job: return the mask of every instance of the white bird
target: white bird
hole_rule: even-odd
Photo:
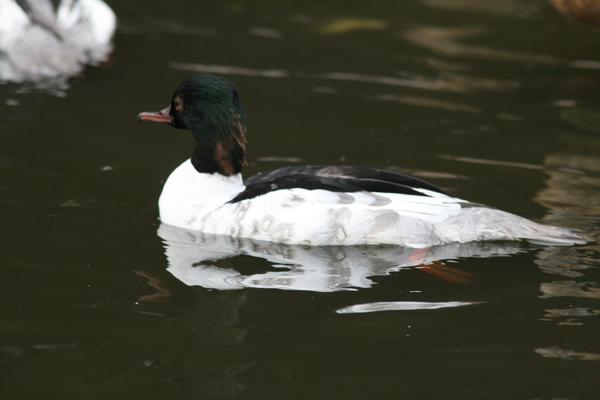
[[[159,200],[160,217],[163,223],[201,232],[290,244],[315,245],[373,245],[388,244],[419,248],[456,242],[461,243],[484,240],[526,240],[540,244],[569,245],[585,242],[583,238],[567,229],[539,224],[513,214],[470,202],[450,195],[432,185],[417,178],[378,169],[348,166],[301,166],[287,167],[255,176],[243,183],[241,171],[246,162],[246,120],[236,87],[226,79],[208,74],[194,74],[175,89],[170,106],[157,113],[142,112],[138,116],[138,120],[165,123],[178,128],[191,130],[196,142],[192,156],[172,172],[165,184]]]
[[[105,60],[112,50],[111,40],[116,26],[116,16],[109,6],[100,0],[0,0],[0,81],[19,82],[27,81],[36,82],[70,77],[79,74],[86,64],[96,64]]]

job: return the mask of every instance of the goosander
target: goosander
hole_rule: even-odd
[[[86,64],[95,64],[104,60],[112,50],[111,41],[116,25],[116,18],[112,9],[101,0],[0,0],[0,81],[8,81],[15,82],[30,81],[34,82],[68,77],[78,74]]]
[[[177,86],[168,107],[158,112],[141,112],[137,120],[164,123],[176,128],[190,130],[195,140],[192,156],[173,171],[165,182],[159,201],[160,218],[163,223],[181,228],[213,234],[289,244],[314,245],[396,245],[419,248],[456,242],[462,243],[485,240],[527,240],[538,244],[570,245],[585,242],[580,236],[566,229],[539,224],[513,214],[457,198],[420,179],[379,169],[353,166],[290,166],[254,176],[243,182],[241,172],[246,162],[246,118],[235,84],[221,77],[208,74],[194,74]]]

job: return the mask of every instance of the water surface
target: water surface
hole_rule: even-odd
[[[585,246],[553,248],[504,243],[452,245],[420,250],[389,247],[305,248],[209,236],[159,225],[156,202],[166,176],[192,152],[188,133],[135,123],[136,112],[164,107],[177,83],[194,70],[223,74],[237,83],[249,116],[249,174],[295,163],[370,165],[416,174],[462,197],[544,222],[577,228],[596,240],[600,221],[600,31],[562,18],[546,1],[392,1],[269,2],[150,0],[143,3],[111,1],[120,23],[111,60],[70,81],[68,86],[49,91],[20,85],[0,85],[0,190],[3,288],[0,312],[0,392],[7,398],[322,399],[404,398],[595,399],[600,389],[600,249],[594,241]]]

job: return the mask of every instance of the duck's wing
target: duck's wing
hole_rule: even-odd
[[[245,182],[245,189],[229,202],[233,203],[254,198],[278,190],[298,188],[312,190],[320,189],[335,192],[359,192],[363,191],[372,192],[406,194],[410,195],[432,197],[437,195],[448,196],[443,190],[429,183],[414,177],[380,169],[354,166],[290,166],[253,176]]]

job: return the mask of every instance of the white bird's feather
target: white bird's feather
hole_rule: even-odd
[[[21,7],[15,0],[0,0],[0,81],[40,81],[57,78],[64,78],[78,74],[86,64],[95,64],[104,60],[112,50],[111,42],[116,26],[116,15],[102,0],[62,0],[55,9],[50,0],[24,0],[25,8]]]
[[[556,244],[572,244],[581,239],[567,230],[541,225],[509,213],[481,206],[475,206],[461,199],[422,189],[416,189],[428,196],[391,193],[363,192],[339,193],[325,190],[289,189],[275,190],[253,198],[233,203],[227,202],[245,189],[240,175],[228,177],[218,174],[198,173],[188,159],[174,171],[166,182],[159,201],[161,220],[166,224],[202,232],[290,244],[325,245],[393,244],[416,248],[428,247],[453,242],[461,243],[480,240],[518,240],[525,239]]]

